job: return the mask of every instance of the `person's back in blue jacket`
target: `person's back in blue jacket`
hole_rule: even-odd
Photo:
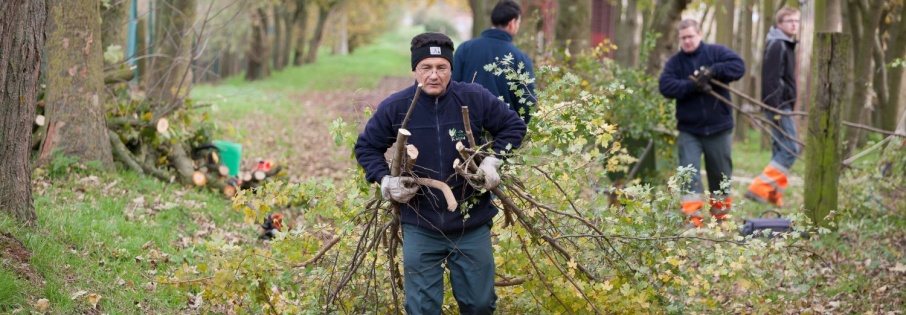
[[[477,83],[489,90],[492,94],[499,96],[528,123],[532,108],[536,101],[534,94],[534,82],[525,85],[520,82],[509,82],[504,75],[497,75],[484,69],[485,65],[495,63],[498,59],[503,60],[507,55],[511,55],[513,59],[512,68],[517,71],[520,63],[524,65],[523,71],[529,74],[529,78],[534,79],[533,64],[532,60],[512,43],[513,38],[518,31],[521,19],[521,7],[511,0],[499,1],[493,10],[491,16],[492,28],[483,31],[480,37],[469,40],[459,45],[454,55],[452,81]],[[518,84],[518,88],[523,90],[522,100],[510,86],[511,83]]]

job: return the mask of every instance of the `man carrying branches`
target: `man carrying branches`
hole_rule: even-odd
[[[745,194],[747,198],[760,202],[770,202],[777,206],[783,206],[782,196],[788,185],[788,174],[799,153],[799,147],[796,141],[797,133],[795,124],[789,113],[793,110],[797,96],[795,75],[796,69],[794,49],[796,45],[794,38],[798,32],[800,15],[797,10],[785,6],[775,14],[775,24],[768,32],[761,78],[762,82],[762,102],[786,114],[781,114],[765,109],[764,114],[770,123],[772,141],[772,159],[760,175],[755,178]]]
[[[498,186],[500,179],[498,172],[503,154],[520,147],[526,132],[525,122],[502,101],[478,84],[451,82],[453,41],[442,33],[424,33],[414,37],[410,45],[412,70],[417,84],[394,94],[382,101],[358,138],[355,148],[356,160],[364,168],[368,182],[380,182],[382,197],[400,204],[400,221],[402,225],[405,307],[407,314],[440,314],[444,295],[443,281],[444,265],[449,269],[453,293],[462,314],[492,314],[496,307],[494,284],[495,269],[490,234],[492,219],[499,211],[491,202],[490,190]],[[457,173],[453,162],[462,157],[457,149],[457,143],[467,144],[472,131],[478,134],[486,133],[493,137],[492,152],[481,161],[470,160],[463,162],[479,164],[477,176],[470,178]],[[409,143],[419,151],[418,157],[411,170],[406,170],[399,176],[389,168],[383,153],[395,143],[399,133],[406,133]],[[441,190],[433,187],[418,186],[413,178],[438,180],[448,185],[459,206],[450,210]],[[472,150],[487,147],[486,143],[478,138]],[[468,107],[468,127],[464,124],[463,107]],[[483,181],[483,187],[472,187],[472,180]],[[400,166],[408,163],[393,163]]]
[[[732,174],[732,158],[731,151],[734,122],[731,108],[713,95],[712,91],[726,99],[730,98],[728,90],[720,87],[713,87],[710,83],[711,78],[726,83],[737,80],[745,74],[745,63],[737,54],[724,45],[702,43],[702,33],[696,20],[686,19],[679,22],[678,29],[682,50],[673,55],[667,62],[659,79],[659,90],[664,97],[676,100],[676,116],[679,133],[677,143],[680,166],[691,166],[695,169],[690,182],[684,184],[681,205],[682,211],[687,217],[687,221],[697,227],[702,227],[703,189],[700,172],[702,155],[704,156],[710,194],[711,214],[718,220],[722,220],[730,210],[732,202],[729,187],[721,190],[721,182],[730,178]]]

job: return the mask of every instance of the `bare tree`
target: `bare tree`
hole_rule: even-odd
[[[76,157],[82,162],[99,161],[105,168],[112,168],[113,158],[107,132],[105,117],[105,107],[102,101],[104,91],[99,2],[95,0],[50,0],[48,10],[50,19],[47,32],[49,36],[46,47],[47,57],[47,74],[46,115],[49,120],[45,139],[40,154],[39,161],[44,164],[50,160],[52,152],[59,148],[61,153]]]
[[[34,226],[37,222],[37,216],[33,203],[29,157],[31,149],[33,120],[35,116],[34,101],[37,95],[37,86],[42,60],[42,51],[45,40],[45,27],[47,12],[45,1],[23,0],[8,0],[0,4],[0,118],[0,144],[0,161],[4,161],[4,166],[0,168],[0,210],[7,213],[27,225]]]

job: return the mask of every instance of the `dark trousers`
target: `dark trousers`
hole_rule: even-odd
[[[730,195],[729,187],[723,191],[720,186],[723,179],[730,180],[732,173],[732,129],[708,136],[702,136],[680,131],[677,141],[679,160],[680,166],[691,166],[695,169],[691,181],[685,184],[683,189],[688,192],[699,194],[704,193],[700,175],[702,154],[704,156],[709,192],[718,196]]]
[[[403,223],[403,257],[405,296],[405,310],[409,315],[440,314],[444,296],[444,285],[443,276],[445,267],[449,269],[453,295],[458,304],[461,314],[492,314],[496,308],[496,296],[494,289],[495,265],[490,235],[491,222],[461,234],[447,235]]]

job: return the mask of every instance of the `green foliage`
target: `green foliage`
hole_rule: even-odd
[[[609,120],[634,111],[617,106],[641,100],[632,97],[636,93],[610,72],[588,70],[585,78],[561,68],[543,67],[536,73],[545,86],[537,92],[538,101],[526,143],[502,168],[509,197],[520,200],[526,224],[505,227],[500,217],[494,229],[498,274],[503,278],[527,280],[521,285],[499,288],[501,313],[639,313],[688,313],[706,311],[719,306],[738,311],[765,301],[766,297],[795,300],[803,296],[802,288],[777,288],[774,284],[790,278],[805,279],[814,271],[796,268],[807,259],[800,240],[789,233],[770,240],[735,237],[736,223],[728,222],[722,228],[713,223],[700,234],[682,230],[678,207],[680,179],[689,176],[690,169],[680,169],[666,189],[633,184],[617,192],[620,204],[612,207],[605,196],[594,191],[593,184],[628,160],[615,139],[619,128]],[[390,275],[394,267],[380,238],[389,219],[388,204],[377,199],[375,186],[365,183],[361,169],[350,169],[345,180],[333,183],[312,180],[298,184],[270,183],[252,192],[246,191],[233,199],[234,209],[244,213],[247,224],[259,224],[266,213],[289,207],[300,214],[292,230],[279,234],[269,248],[247,248],[219,241],[209,241],[205,248],[218,253],[201,264],[186,264],[163,279],[193,292],[202,292],[205,300],[221,306],[251,304],[263,311],[270,308],[281,314],[390,312],[397,303]],[[349,147],[355,142],[356,130],[340,121],[331,124],[335,142]],[[521,84],[528,84],[518,67],[500,71]],[[654,134],[647,128],[627,128],[625,133]],[[735,290],[749,291],[749,296],[730,295]],[[584,83],[591,82],[617,81],[600,86]],[[449,294],[444,305],[456,305]],[[568,256],[553,248],[555,242]],[[650,107],[665,106],[652,100]],[[649,123],[642,114],[639,124]]]

